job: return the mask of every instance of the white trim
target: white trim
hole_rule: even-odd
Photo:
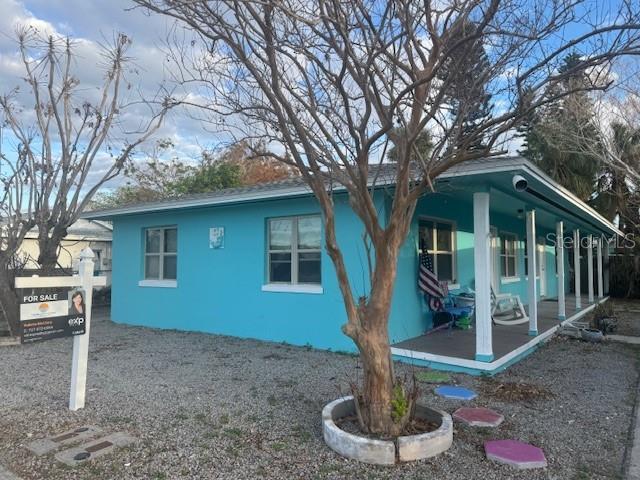
[[[459,283],[451,283],[447,282],[447,288],[450,290],[459,290],[461,287]]]
[[[582,317],[594,309],[597,304],[609,300],[608,296],[578,312],[561,323],[538,335],[528,342],[505,355],[491,362],[484,362],[441,355],[431,354],[423,352],[405,349],[395,347],[391,347],[391,354],[405,357],[409,359],[421,360],[429,362],[434,362],[489,372],[493,372],[520,355],[526,352],[538,344],[544,342],[556,332],[561,326],[574,321]]]
[[[516,283],[521,281],[521,277],[517,276],[515,277],[501,277],[500,283],[503,284],[507,284]]]
[[[149,279],[141,280],[137,283],[139,287],[148,287],[169,288],[177,288],[177,280],[165,280]]]
[[[323,294],[323,287],[319,285],[303,284],[288,284],[270,283],[268,284],[262,285],[261,290],[265,292],[297,293],[316,294]]]

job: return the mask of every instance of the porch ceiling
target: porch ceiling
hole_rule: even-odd
[[[475,168],[454,169],[438,179],[438,187],[441,192],[455,193],[456,197],[464,197],[471,201],[473,191],[491,191],[490,207],[491,211],[513,217],[517,215],[519,210],[536,209],[536,223],[553,230],[557,221],[562,220],[565,224],[565,232],[578,228],[585,234],[621,235],[620,231],[610,222],[534,166],[525,160],[511,158],[501,162],[494,161],[490,164],[479,163]],[[521,175],[526,179],[528,188],[524,191],[516,191],[513,186],[513,175]]]

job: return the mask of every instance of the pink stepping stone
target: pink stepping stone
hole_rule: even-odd
[[[540,468],[548,466],[543,450],[532,445],[515,440],[493,440],[484,442],[485,453],[488,459],[509,465],[519,469]]]
[[[461,407],[453,413],[453,418],[468,425],[476,427],[497,427],[504,421],[504,416],[490,409],[481,407],[474,408],[468,407]]]

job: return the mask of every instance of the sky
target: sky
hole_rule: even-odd
[[[132,47],[129,53],[135,60],[127,74],[127,79],[134,87],[131,91],[150,98],[171,76],[171,65],[163,50],[164,40],[173,25],[171,20],[164,16],[148,15],[142,10],[134,7],[131,0],[0,0],[0,94],[7,92],[16,86],[22,84],[22,69],[13,32],[17,24],[30,24],[42,32],[69,36],[75,39],[78,53],[78,76],[85,91],[96,92],[103,79],[98,65],[101,46],[113,39],[116,32],[126,33],[132,40]],[[215,147],[224,138],[207,128],[205,124],[186,114],[180,107],[166,119],[162,128],[156,135],[155,139],[169,139],[175,145],[173,149],[165,153],[166,158],[177,157],[183,160],[197,160],[203,148]],[[600,18],[606,19],[621,0],[608,0],[598,4],[603,11],[595,13]],[[9,156],[17,144],[5,128],[2,144],[2,152]],[[93,178],[99,178],[109,160],[103,153],[92,171]],[[134,111],[127,119],[129,126],[139,125],[146,115],[140,111]],[[510,151],[514,154],[519,145],[519,140],[512,140],[508,145]],[[126,180],[121,176],[109,186],[114,187]],[[23,100],[32,101],[29,96],[24,95]],[[575,35],[582,32],[576,31],[570,34]],[[499,98],[495,104],[499,108]],[[180,96],[186,92],[177,92]]]
[[[96,91],[102,80],[101,71],[98,67],[100,47],[113,39],[115,32],[123,32],[133,40],[129,54],[134,60],[126,78],[134,87],[132,91],[139,90],[143,95],[151,97],[157,92],[159,87],[170,75],[165,69],[166,62],[163,50],[163,39],[173,24],[162,16],[149,16],[139,9],[132,8],[132,1],[121,0],[0,0],[0,89],[0,93],[4,93],[23,83],[21,77],[23,70],[18,55],[14,33],[16,24],[32,25],[42,32],[71,36],[76,42],[78,54],[78,63],[81,67],[77,73],[83,88]],[[202,148],[215,146],[218,141],[212,133],[203,129],[200,123],[176,111],[167,118],[162,128],[154,138],[170,139],[175,147],[166,153],[167,157],[197,160]],[[14,139],[5,127],[2,149],[8,156],[15,147]],[[102,170],[98,161],[93,175],[98,176]],[[140,125],[134,119],[129,120],[131,124]],[[124,181],[119,178],[112,186]],[[104,158],[99,161],[108,161]]]

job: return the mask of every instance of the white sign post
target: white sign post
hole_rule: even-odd
[[[74,336],[73,341],[72,373],[69,406],[70,410],[75,411],[84,407],[85,403],[85,397],[87,370],[89,338],[91,321],[92,297],[93,287],[106,285],[106,277],[93,277],[94,265],[93,259],[95,254],[87,246],[80,254],[79,275],[51,277],[16,277],[16,288],[77,287],[81,287],[85,293],[85,334]]]

